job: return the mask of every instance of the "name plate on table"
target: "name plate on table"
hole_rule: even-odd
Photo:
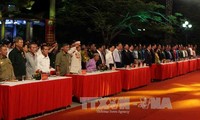
[[[128,65],[127,64],[126,69],[130,69],[130,66]]]
[[[82,70],[81,73],[82,74],[86,74],[87,73],[86,70]]]
[[[44,73],[42,73],[41,76],[41,80],[47,80],[48,78],[48,74]]]
[[[117,69],[114,67],[112,67],[112,70],[115,71]]]

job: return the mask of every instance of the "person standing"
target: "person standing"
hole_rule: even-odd
[[[137,64],[138,64],[138,46],[137,47],[135,44],[133,53],[134,63]]]
[[[118,44],[113,52],[113,57],[117,68],[119,68],[123,67],[122,57],[121,52],[123,48],[122,44],[120,43],[118,43]]]
[[[78,47],[82,44],[81,43],[80,41],[78,41],[74,42],[71,46],[71,47],[68,51],[68,55],[69,53],[72,57],[72,54],[76,51],[77,47]]]
[[[150,63],[155,63],[155,54],[156,44],[153,44],[150,51],[151,53],[152,58],[152,62]]]
[[[0,81],[9,80],[14,80],[15,78],[15,77],[12,64],[11,62],[7,57],[7,47],[2,45],[0,45]]]
[[[93,57],[94,53],[96,53],[96,45],[93,43],[88,46],[90,46],[88,50],[88,55],[90,58],[91,60]]]
[[[89,60],[90,58],[88,54],[88,51],[86,47],[82,47],[81,53],[82,63],[81,62],[82,66],[82,69],[86,69],[86,64]]]
[[[130,66],[133,60],[131,56],[132,56],[129,50],[129,45],[127,44],[125,44],[124,49],[122,52],[122,58],[123,64],[126,66],[124,67],[129,66]]]
[[[109,66],[109,69],[113,69],[111,68],[115,66],[113,55],[113,52],[115,48],[114,45],[111,45],[108,47],[109,51],[108,49],[105,56],[106,60],[106,64],[108,68]]]
[[[41,71],[43,73],[50,73],[50,59],[48,55],[49,51],[49,47],[46,45],[42,45],[41,48],[41,53],[43,54],[39,54],[37,57],[37,72],[38,70]]]
[[[58,52],[59,47],[58,49],[58,45],[59,44],[56,43],[52,44],[50,49],[49,52],[48,57],[49,55],[50,61],[50,66],[53,68],[55,68],[55,62],[56,56],[59,51]]]
[[[100,58],[99,59],[96,64],[97,67],[101,65],[105,65],[106,63],[105,62],[105,58],[103,54],[103,45],[97,45],[97,51],[96,51],[99,55]]]
[[[159,50],[157,47],[155,50],[155,62],[156,64],[160,64],[161,62],[158,54]]]
[[[81,72],[81,54],[80,50],[81,52],[81,48],[82,47],[78,46],[72,55],[71,62],[70,73],[76,74]]]
[[[35,72],[36,72],[37,68],[37,54],[36,56],[37,48],[37,44],[33,43],[30,43],[29,46],[29,53],[28,51],[25,55],[27,61],[26,62],[26,77],[27,79],[31,79]]]
[[[145,63],[149,66],[153,65],[152,64],[152,59],[151,50],[151,46],[150,43],[145,51]]]
[[[70,73],[70,63],[71,55],[68,53],[69,49],[69,45],[67,44],[63,44],[62,49],[56,56],[55,65],[56,71],[56,75],[61,76],[59,75],[63,76]]]
[[[16,37],[15,40],[15,47],[9,54],[9,58],[11,61],[14,69],[14,73],[16,77],[16,79],[21,80],[22,80],[22,76],[26,75],[26,62],[25,55],[23,51],[23,39],[20,37]]]

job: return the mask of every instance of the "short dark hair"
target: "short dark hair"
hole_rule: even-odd
[[[41,48],[41,50],[44,50],[45,47],[49,47],[46,45],[42,45]]]
[[[1,51],[2,47],[6,47],[6,45],[4,44],[0,44],[0,49]]]
[[[8,45],[11,43],[13,43],[8,39],[3,39],[2,42],[3,44]]]
[[[16,37],[14,40],[15,43],[19,42],[19,40],[23,40],[22,37]]]
[[[96,46],[97,50],[98,49],[102,47],[103,45],[104,44],[99,44],[97,45]]]
[[[116,44],[116,46],[120,46],[118,45],[123,43],[119,42]]]
[[[69,46],[69,44],[65,43],[62,45],[62,47]]]
[[[23,47],[27,46],[28,48],[28,44],[26,43],[22,45],[24,46]]]
[[[116,47],[114,45],[110,44],[109,46],[108,44],[108,49],[112,48],[113,46]]]
[[[38,45],[34,42],[32,42],[28,44],[28,48],[31,48],[31,45]]]

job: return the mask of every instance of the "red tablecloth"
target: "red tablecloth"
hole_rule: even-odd
[[[156,75],[156,69],[157,65],[156,64],[152,64],[150,68],[151,72],[151,79],[155,79]]]
[[[200,58],[198,58],[197,61],[197,69],[200,70]]]
[[[143,67],[141,68],[125,69],[117,69],[121,72],[122,82],[122,89],[127,90],[128,90],[139,87],[149,84],[151,81],[151,71],[149,67]]]
[[[174,77],[178,76],[177,75],[177,63],[176,62],[172,62],[172,63],[161,64],[157,64],[156,66],[155,79],[158,80],[162,80]]]
[[[189,60],[189,68],[190,72],[197,70],[197,59],[193,59]]]
[[[188,73],[189,71],[189,61],[181,61],[177,62],[177,69],[178,75],[182,75]]]
[[[73,95],[80,100],[81,97],[99,97],[111,95],[121,92],[122,88],[121,79],[121,73],[118,71],[109,71],[111,72],[94,73],[83,75],[75,75],[77,74],[70,75],[73,79]]]
[[[0,101],[1,109],[2,113],[0,117],[2,119],[10,120],[23,118],[32,115],[41,113],[70,105],[72,102],[72,78],[66,78],[63,77],[55,80],[37,81],[32,82],[24,81],[23,82],[22,80],[20,84],[12,85],[0,85],[0,89],[1,91],[0,95],[2,99]]]

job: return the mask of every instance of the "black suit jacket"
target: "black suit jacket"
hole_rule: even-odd
[[[151,52],[152,59],[152,63],[155,63],[155,52],[152,48],[150,52]]]
[[[150,66],[152,65],[152,56],[150,51],[146,50],[145,51],[145,63]]]
[[[175,61],[176,59],[176,57],[173,50],[170,50],[172,56],[172,60]]]
[[[167,50],[163,51],[165,52],[166,59],[170,59],[170,56]]]
[[[122,56],[122,61],[124,65],[130,65],[132,62],[133,61],[132,58],[131,52],[129,50],[125,51],[127,50],[123,50],[121,54]]]

